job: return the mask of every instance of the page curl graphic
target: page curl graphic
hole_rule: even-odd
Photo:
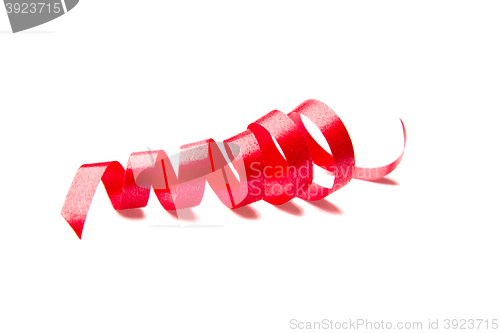
[[[79,0],[4,0],[4,3],[12,30],[14,33],[26,30],[43,24],[53,20],[65,14],[74,8],[78,4]]]
[[[65,200],[61,213],[80,239],[91,202],[99,182],[103,183],[114,209],[119,210],[146,207],[151,187],[164,209],[171,210],[194,207],[202,201],[206,183],[208,183],[222,203],[232,209],[262,200],[275,205],[283,204],[295,197],[309,201],[320,200],[348,184],[353,178],[367,180],[379,179],[393,171],[401,162],[404,152],[392,163],[378,168],[360,168],[355,166],[355,157],[352,142],[347,130],[335,112],[322,102],[308,99],[287,115],[275,109],[249,125],[246,130],[224,141],[222,151],[214,140],[210,139],[180,146],[178,175],[163,150],[137,152],[130,155],[126,169],[117,161],[81,165],[75,175]],[[335,175],[333,185],[329,188],[313,183],[313,163]],[[300,116],[305,116],[317,126],[329,145],[330,153],[323,149],[308,132]],[[223,153],[224,152],[237,173],[238,177],[231,170]],[[406,147],[406,130],[401,120],[404,143]]]

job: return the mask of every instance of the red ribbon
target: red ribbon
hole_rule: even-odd
[[[277,110],[272,111],[248,126],[247,130],[224,141],[225,150],[239,176],[239,181],[231,170],[215,141],[210,139],[181,146],[178,177],[176,175],[168,157],[163,150],[131,153],[125,170],[117,161],[81,165],[76,173],[65,200],[61,213],[80,239],[89,208],[99,181],[103,183],[114,209],[118,210],[145,207],[148,201],[151,187],[165,210],[172,210],[197,206],[201,202],[207,181],[221,202],[231,209],[243,206],[262,199],[271,204],[280,205],[296,197],[311,201],[321,199],[346,185],[353,178],[368,180],[381,178],[393,171],[401,161],[404,152],[391,164],[376,168],[356,168],[352,142],[344,125],[335,112],[322,102],[308,99],[287,115]],[[331,154],[323,149],[311,136],[302,122],[301,115],[305,116],[317,126],[328,142]],[[333,187],[327,188],[313,182],[313,163],[335,175]],[[273,138],[278,142],[283,155],[273,142]],[[406,146],[406,132],[402,121],[404,140]]]

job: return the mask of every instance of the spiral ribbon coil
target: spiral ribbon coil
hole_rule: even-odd
[[[114,210],[146,207],[152,187],[162,206],[167,210],[173,210],[197,206],[201,202],[207,182],[223,204],[232,209],[247,205],[262,199],[271,204],[280,205],[296,197],[310,201],[319,200],[348,184],[352,178],[367,180],[382,178],[394,170],[402,159],[404,152],[392,163],[378,168],[356,168],[353,146],[347,130],[335,112],[322,102],[309,99],[287,114],[274,110],[249,125],[247,130],[223,141],[224,149],[239,177],[235,175],[227,163],[223,153],[214,140],[210,139],[181,146],[177,176],[166,153],[162,150],[131,153],[125,170],[118,161],[81,165],[72,182],[62,209],[61,213],[80,239],[91,202],[99,182],[103,183]],[[313,183],[313,163],[335,175],[333,186],[329,188]],[[305,116],[317,126],[329,145],[330,153],[323,149],[308,132],[300,116]],[[405,145],[407,132],[401,120]],[[278,149],[273,138],[279,145]]]

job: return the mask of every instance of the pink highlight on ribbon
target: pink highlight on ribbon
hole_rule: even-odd
[[[307,100],[287,115],[277,110],[272,111],[248,126],[247,130],[224,141],[224,149],[239,177],[234,174],[216,142],[210,139],[181,146],[178,177],[166,153],[162,150],[131,153],[125,170],[117,161],[81,165],[76,173],[65,200],[61,213],[80,239],[86,218],[97,186],[102,181],[114,209],[119,210],[146,207],[151,188],[166,211],[198,206],[201,202],[207,182],[222,203],[232,209],[247,205],[262,199],[271,204],[281,205],[295,197],[310,201],[319,200],[348,184],[352,178],[370,180],[382,178],[394,170],[402,160],[404,152],[393,162],[385,166],[376,168],[356,168],[353,146],[346,128],[335,112],[322,102],[315,100]],[[301,115],[312,121],[326,138],[331,154],[323,149],[308,132],[301,120]],[[333,187],[327,188],[313,182],[313,163],[335,175]],[[406,146],[406,131],[402,122],[404,141]],[[273,138],[277,141],[283,154],[274,143]]]

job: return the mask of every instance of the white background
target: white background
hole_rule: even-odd
[[[0,332],[289,332],[291,319],[302,321],[365,319],[373,321],[427,321],[431,319],[500,319],[498,179],[498,116],[500,109],[500,3],[493,1],[353,1],[96,1],[83,0],[65,16],[21,34],[11,34],[6,12],[0,9],[0,51],[1,169],[2,175],[0,239]],[[188,212],[192,221],[179,221],[163,210],[154,196],[141,212],[119,214],[112,209],[103,187],[99,185],[80,241],[59,214],[74,173],[81,164],[116,160],[125,164],[131,152],[158,148],[175,155],[181,145],[210,137],[220,141],[244,130],[249,123],[275,108],[287,112],[307,98],[317,98],[336,110],[353,136],[357,161],[376,164],[396,158],[402,142],[398,116],[404,120],[408,131],[407,151],[400,167],[380,183],[355,181],[315,206],[295,198],[281,209],[260,201],[237,213],[228,210],[209,189],[201,205]]]

